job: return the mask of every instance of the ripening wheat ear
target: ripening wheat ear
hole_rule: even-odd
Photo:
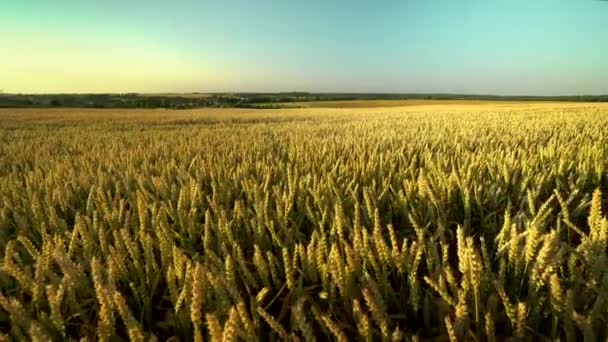
[[[369,288],[364,288],[362,292],[364,299],[372,314],[372,317],[380,329],[383,336],[383,338],[389,338],[390,331],[389,330],[389,324],[388,317],[386,313],[386,306],[383,301],[381,297],[377,295],[377,291],[372,290]]]
[[[485,325],[485,331],[488,341],[488,342],[492,342],[496,341],[495,330],[495,323],[493,319],[492,313],[489,311],[487,312],[486,312],[484,317]]]
[[[554,273],[550,275],[550,280],[549,285],[552,305],[554,309],[558,314],[562,314],[566,309],[564,294],[560,282],[558,275]]]
[[[553,231],[545,236],[543,245],[539,253],[536,262],[531,272],[531,282],[535,285],[537,289],[546,284],[546,278],[550,275],[553,270],[554,265],[558,264],[559,239],[557,231]]]
[[[510,237],[511,221],[511,204],[509,200],[508,207],[505,211],[504,215],[503,224],[500,230],[496,236],[495,241],[499,249],[501,249],[507,244]]]
[[[517,308],[517,316],[515,328],[515,333],[517,337],[523,338],[525,335],[525,331],[527,319],[528,309],[525,303],[521,302],[519,302]]]
[[[287,340],[289,336],[285,330],[277,320],[271,315],[261,307],[257,307],[257,311],[258,313],[277,335],[283,340]]]
[[[235,285],[236,277],[236,272],[234,263],[233,259],[231,255],[227,255],[225,261],[225,276],[224,276],[227,283],[231,286]]]
[[[515,305],[512,304],[504,289],[502,284],[497,281],[494,281],[495,288],[501,299],[505,310],[505,313],[509,319],[513,328],[517,327],[517,313]]]
[[[456,336],[462,338],[467,330],[468,325],[469,321],[469,316],[467,300],[467,294],[465,290],[460,290],[458,296],[458,301],[455,307],[455,328]]]
[[[292,263],[292,259],[290,256],[289,251],[285,246],[282,250],[283,263],[286,279],[287,285],[290,290],[293,290],[295,287],[295,275],[296,273],[293,267]]]
[[[26,330],[31,322],[30,318],[24,309],[22,304],[14,298],[7,299],[1,290],[0,292],[0,307],[5,310],[9,314],[12,321],[14,325]]]
[[[473,292],[475,307],[475,320],[478,325],[480,321],[479,315],[480,316],[479,306],[480,296],[479,290],[482,284],[481,282],[483,271],[483,265],[480,257],[474,246],[473,239],[471,238],[467,238],[468,257],[470,277],[469,278],[471,282],[473,288]]]
[[[534,260],[539,243],[543,240],[539,237],[541,236],[539,229],[537,225],[533,225],[526,230],[527,234],[525,238],[524,257],[525,262],[525,266],[528,267]]]
[[[115,292],[113,296],[114,302],[119,313],[124,323],[127,328],[128,335],[131,342],[143,342],[144,338],[143,333],[138,323],[134,317],[132,313],[128,307],[126,302],[123,296],[119,292]]]
[[[341,201],[339,200],[338,200],[335,205],[334,210],[335,214],[334,227],[339,239],[344,242],[346,239],[344,228],[345,222],[344,213]]]
[[[603,216],[602,207],[602,194],[599,188],[594,191],[592,198],[590,211],[588,219],[588,223],[590,228],[590,232],[589,237],[593,240],[606,241],[608,233],[608,228],[606,220]]]
[[[13,239],[7,243],[5,251],[4,260],[2,266],[2,270],[17,280],[20,284],[22,288],[32,292],[34,292],[35,284],[30,275],[23,271],[19,261],[17,253],[15,250],[15,243]],[[14,261],[15,258],[18,261]]]
[[[243,300],[240,300],[236,305],[237,312],[240,320],[242,329],[239,330],[246,336],[245,340],[250,340],[255,338],[256,334],[252,321],[251,321],[249,313]]]
[[[330,319],[328,315],[320,315],[318,319],[329,329],[336,341],[341,342],[346,342],[349,340],[348,339],[340,327],[335,322]]]
[[[61,306],[65,290],[62,286],[58,291],[54,285],[46,285],[46,292],[47,298],[51,311],[51,319],[55,327],[60,333],[64,339],[66,334],[65,322],[62,316],[61,311]]]
[[[465,276],[468,274],[468,261],[466,241],[464,233],[464,229],[460,226],[458,226],[457,231],[457,250],[459,270],[462,275]]]
[[[376,207],[374,217],[374,224],[373,239],[374,245],[380,257],[380,259],[384,265],[388,265],[392,261],[390,252],[383,236],[382,231],[379,211]]]
[[[270,273],[262,252],[259,246],[256,243],[254,246],[254,254],[253,256],[254,266],[257,272],[258,278],[260,278],[264,286],[269,287],[270,285]]]
[[[194,338],[195,342],[202,342],[203,338],[201,328],[203,318],[202,313],[203,302],[205,297],[204,286],[204,277],[205,277],[203,268],[201,264],[197,263],[195,269],[193,273],[192,286],[192,296],[191,305],[190,309],[191,319],[194,329]]]
[[[33,259],[37,259],[40,254],[40,253],[29,238],[26,236],[20,235],[17,239],[26,250],[31,256]]]
[[[334,243],[332,246],[329,257],[328,263],[330,272],[337,287],[341,295],[345,297],[347,295],[346,291],[345,268],[342,259],[340,255],[338,244]]]
[[[354,298],[352,308],[353,306],[353,314],[357,324],[357,329],[359,333],[366,341],[372,341],[371,325],[370,320],[367,314],[363,312],[359,300],[355,299]]]
[[[99,305],[98,315],[99,315],[97,326],[97,335],[100,340],[105,341],[109,339],[114,332],[113,303],[108,289],[103,280],[100,261],[94,257],[91,263],[91,267],[95,291]]]
[[[449,337],[450,342],[458,342],[458,339],[452,322],[448,315],[446,316],[444,320],[445,325],[447,333],[448,339]]]
[[[254,275],[247,266],[247,263],[243,254],[242,248],[238,244],[234,248],[234,253],[235,251],[237,265],[243,276],[243,280],[246,281],[248,287],[255,288],[259,288],[258,283]]]
[[[207,329],[208,333],[209,331],[210,341],[215,342],[222,342],[222,330],[223,330],[220,323],[214,314],[210,313],[207,313],[205,316]]]

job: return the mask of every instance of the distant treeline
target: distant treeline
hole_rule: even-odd
[[[0,107],[14,108],[19,107],[75,107],[98,108],[155,108],[186,109],[206,107],[236,107],[259,108],[273,108],[282,107],[284,103],[314,101],[375,100],[419,100],[423,99],[434,100],[492,100],[515,101],[564,101],[587,102],[608,102],[608,95],[592,96],[508,96],[486,95],[437,94],[341,93],[320,93],[291,92],[287,93],[228,93],[169,95],[129,94],[58,94],[38,95],[16,94],[0,94]]]

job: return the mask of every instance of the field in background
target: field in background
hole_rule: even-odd
[[[157,96],[164,97],[173,97],[194,98],[205,98],[213,96],[213,94],[203,93],[142,93],[139,95],[144,96],[149,96],[153,97]]]
[[[516,106],[522,104],[520,103],[477,100],[348,100],[346,101],[315,101],[288,103],[285,104],[296,105],[301,107],[316,108],[366,108],[389,107],[401,107],[418,106],[439,105],[448,106],[471,105],[497,105]]]
[[[603,213],[608,183],[608,104],[531,102],[406,102],[406,106],[382,100],[371,107],[366,103],[323,102],[318,105],[341,108],[150,110],[40,109],[0,109],[0,333],[17,340],[119,339],[126,340],[314,340],[425,340],[441,336],[456,340],[498,341],[513,336],[530,340],[606,340],[608,309],[608,221]]]
[[[556,109],[569,108],[608,108],[608,103],[563,102],[539,101],[504,101],[482,100],[421,100],[416,99],[412,100],[357,100],[335,101],[315,101],[297,102],[281,103],[281,105],[294,106],[305,108],[374,108],[399,107],[399,110],[417,110],[428,107],[434,107],[433,110],[437,110],[437,106],[442,110],[449,110],[453,109],[458,111],[463,110],[508,110],[528,108]],[[415,107],[405,109],[404,107]]]

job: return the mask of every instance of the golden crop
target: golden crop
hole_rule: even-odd
[[[606,340],[608,333],[608,222],[602,210],[606,205],[601,193],[608,185],[608,106],[583,104],[459,104],[381,108],[254,110],[139,111],[0,109],[0,330],[5,340],[127,340],[137,341],[336,340],[394,341],[427,339],[489,341],[518,337],[530,340]]]

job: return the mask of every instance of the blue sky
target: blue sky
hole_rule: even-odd
[[[12,92],[132,92],[252,91],[413,92],[499,94],[608,94],[608,1],[588,0],[497,0],[351,1],[191,0],[159,1],[121,0],[78,1],[74,0],[7,0],[0,3],[0,89]]]

